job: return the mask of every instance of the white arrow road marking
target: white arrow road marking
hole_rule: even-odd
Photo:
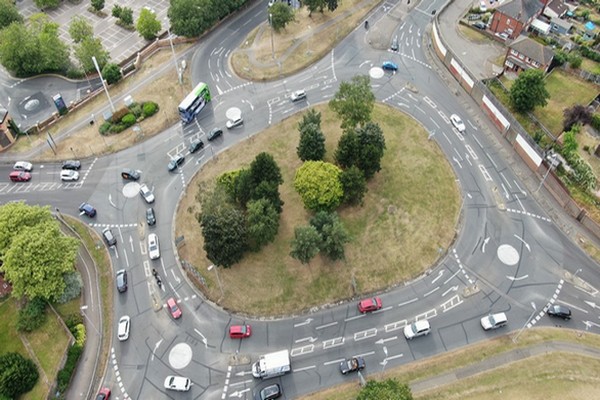
[[[154,360],[154,356],[156,351],[162,342],[164,340],[162,339],[160,340],[155,344],[154,349],[152,353],[151,359],[152,361]]]
[[[531,252],[530,245],[526,242],[520,237],[518,235],[514,234],[514,237],[521,241],[525,246],[529,252]]]
[[[297,327],[306,325],[310,324],[313,320],[312,318],[307,318],[305,321],[300,323],[294,324],[294,327]]]
[[[297,369],[294,369],[293,372],[299,372],[307,370],[314,369],[317,367],[313,365],[314,366],[309,366]]]
[[[452,291],[457,291],[459,287],[458,285],[451,287],[442,294],[442,298],[443,297],[447,294]]]
[[[489,241],[490,239],[490,237],[487,237],[484,241],[482,247],[482,253],[485,253],[485,247]]]
[[[237,376],[244,376],[252,373],[252,371],[242,371],[235,374]]]
[[[295,343],[299,343],[303,342],[308,341],[311,343],[315,342],[318,339],[316,338],[310,337],[306,337],[301,339],[295,340]]]
[[[171,269],[172,274],[175,280],[178,284],[182,281],[181,280],[175,273],[174,269]]]
[[[131,248],[132,253],[134,253],[134,251],[133,238],[130,236],[129,240]]]
[[[250,388],[246,388],[246,389],[238,391],[236,391],[230,394],[229,397],[236,397],[241,398],[244,393],[250,391]]]
[[[327,361],[329,362],[324,362],[323,365],[339,364],[340,363],[346,360],[344,359],[336,359],[338,360]]]
[[[593,308],[596,308],[600,309],[600,305],[598,305],[594,302],[588,301],[583,301],[587,304]]]
[[[207,340],[205,336],[198,330],[195,327],[194,330],[198,335],[202,337],[202,340],[205,345],[205,348],[207,348]]]
[[[234,383],[232,383],[228,386],[232,387],[244,385],[248,384],[253,382],[253,380],[247,380],[238,382]],[[252,372],[250,371],[246,371],[242,373],[242,375],[236,374],[238,376],[242,376],[244,374],[249,374]]]
[[[600,324],[597,324],[593,322],[589,321],[583,321],[583,322],[586,326],[586,331],[593,326],[595,327],[599,327],[600,329]]]
[[[506,276],[507,279],[514,281],[518,281],[528,278],[528,275],[523,275],[525,276],[518,277]]]
[[[392,337],[383,339],[383,338],[375,342],[377,344],[383,344],[389,341],[395,340],[399,337],[396,336],[394,336]]]
[[[433,279],[431,283],[433,284],[439,279],[443,276],[444,272],[444,270],[440,270],[437,277]]]
[[[329,327],[334,326],[338,324],[337,320],[336,322],[334,322],[319,326],[314,329],[318,330],[323,329]]]

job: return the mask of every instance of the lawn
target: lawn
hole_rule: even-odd
[[[298,136],[297,125],[302,114],[295,115],[226,151],[205,166],[192,181],[180,205],[176,218],[176,237],[184,236],[186,245],[180,248],[180,257],[194,265],[207,282],[207,287],[200,287],[209,298],[216,300],[221,296],[215,274],[206,270],[211,263],[205,256],[200,228],[195,216],[200,211],[195,198],[200,182],[211,182],[221,173],[248,165],[259,152],[266,151],[273,155],[282,171],[284,182],[279,191],[285,204],[276,241],[259,252],[249,254],[238,264],[228,269],[218,268],[225,295],[221,303],[223,307],[254,315],[276,315],[287,314],[381,290],[418,276],[433,265],[449,247],[454,237],[460,203],[460,197],[451,168],[434,141],[427,140],[427,132],[412,119],[385,105],[376,105],[372,119],[379,123],[386,138],[387,149],[382,162],[382,169],[369,184],[364,206],[340,209],[340,215],[352,238],[346,249],[346,262],[331,262],[318,255],[307,267],[289,256],[294,227],[307,224],[310,215],[304,208],[293,187],[294,173],[301,163],[296,154]],[[322,114],[322,129],[326,136],[327,160],[331,159],[341,133],[339,121],[326,105],[316,107]]]

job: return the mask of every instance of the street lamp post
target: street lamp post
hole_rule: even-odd
[[[224,296],[223,286],[222,286],[218,272],[218,268],[216,265],[212,264],[207,268],[208,270],[209,271],[213,269],[215,270],[215,272],[217,280],[221,293],[221,298],[218,300],[221,300]]]
[[[550,165],[543,178],[538,187],[536,191],[536,193],[540,190],[544,183],[547,177],[551,170],[555,167],[557,155],[554,152],[550,157]]]
[[[102,76],[99,66],[95,57],[96,56],[92,56],[92,60],[97,71],[101,79],[102,84],[106,95],[107,95],[108,100],[111,107],[112,112],[115,113],[116,111],[111,99],[104,79]]]
[[[271,29],[271,39],[272,55],[272,59],[274,59],[274,47],[273,30],[272,19],[272,15],[273,14],[269,13],[269,22]]]
[[[178,80],[180,85],[183,83],[182,80],[182,72],[177,61],[176,55],[175,55],[173,43],[172,38],[170,31],[169,23],[167,20],[167,30],[171,49],[174,62],[178,76]]]
[[[537,311],[536,307],[535,302],[532,302],[530,303],[533,309],[533,311],[532,313],[526,321],[524,325],[519,331],[512,339],[513,343],[517,343],[518,338],[524,330],[529,323],[532,318]]]

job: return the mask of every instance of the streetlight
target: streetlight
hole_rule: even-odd
[[[573,276],[573,280],[574,279],[577,277],[578,273],[579,273],[583,270],[580,268],[578,269],[577,269]]]
[[[92,56],[92,60],[97,71],[101,79],[102,84],[112,110],[113,114],[116,112],[115,108],[110,97],[104,78],[102,76],[99,66],[95,57],[96,56]]]
[[[549,158],[550,164],[550,165],[543,178],[540,184],[535,192],[537,193],[540,190],[544,183],[547,177],[551,170],[557,166],[557,155],[556,153],[552,153]]]
[[[532,306],[533,310],[532,314],[530,316],[526,321],[524,325],[519,331],[513,338],[512,341],[516,344],[518,338],[529,323],[532,318],[537,311],[536,307],[535,302],[532,301],[530,304]]]
[[[213,264],[206,269],[209,271],[213,269],[215,270],[215,272],[220,289],[221,293],[221,297],[219,300],[224,297],[224,293],[223,289],[219,276],[218,271],[218,267]]]
[[[270,14],[269,12],[269,23],[271,27],[271,39],[272,55],[272,59],[274,59],[274,48],[273,33],[272,16],[271,12]]]
[[[178,64],[174,50],[171,33],[170,32],[169,21],[167,20],[166,22],[168,35],[171,49],[172,51],[173,58],[178,76],[178,80],[180,85],[183,83],[182,80],[182,72]]]

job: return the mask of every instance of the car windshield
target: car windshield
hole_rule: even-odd
[[[178,309],[177,305],[175,304],[174,303],[171,307],[171,312],[173,313],[177,311]]]

